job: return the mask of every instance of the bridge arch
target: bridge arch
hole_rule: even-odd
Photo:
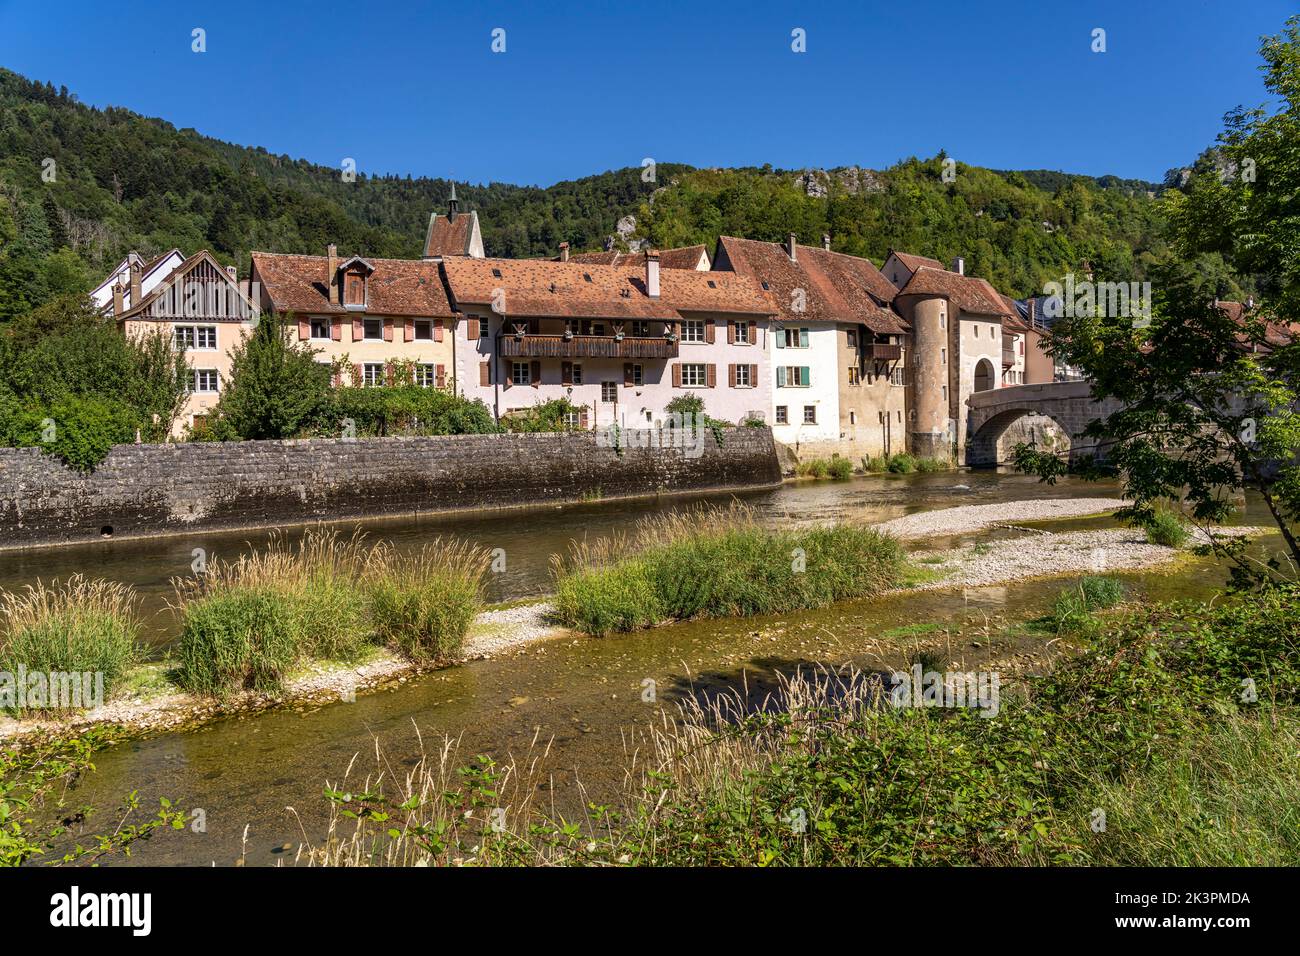
[[[997,465],[1010,460],[1011,447],[1001,447],[1005,437],[1012,427],[1027,417],[1034,418],[1022,439],[1032,443],[1041,451],[1067,452],[1071,450],[1074,438],[1066,424],[1053,416],[1031,407],[1005,409],[987,420],[971,437],[967,446],[967,463],[973,465]]]
[[[965,448],[967,465],[994,465],[998,463],[998,442],[1012,426],[1028,415],[1042,416],[1053,421],[1069,444],[1069,454],[1072,460],[1087,455],[1105,454],[1091,439],[1082,438],[1081,433],[1091,420],[1105,417],[1122,407],[1113,400],[1098,402],[1092,398],[1090,386],[1085,382],[1056,382],[995,388],[972,393],[966,403],[969,409]]]

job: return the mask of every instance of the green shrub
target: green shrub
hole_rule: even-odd
[[[241,690],[273,694],[282,692],[286,675],[304,654],[291,600],[281,593],[266,587],[248,587],[220,591],[189,601],[182,610],[181,631],[177,647],[179,684],[192,692],[222,697]]]
[[[4,620],[0,636],[0,671],[15,675],[21,667],[28,672],[103,675],[103,691],[106,699],[117,689],[129,668],[140,660],[143,652],[139,643],[139,624],[135,614],[135,599],[130,589],[121,584],[86,580],[78,574],[61,583],[55,582],[48,586],[38,581],[20,593],[5,593],[0,600],[0,619]]]
[[[821,479],[827,477],[830,471],[830,463],[824,459],[811,459],[811,460],[799,462],[796,468],[796,474],[801,476]]]
[[[1176,513],[1165,510],[1157,510],[1144,524],[1147,539],[1150,543],[1172,548],[1180,548],[1188,541],[1190,534],[1186,526]]]
[[[737,505],[729,509],[695,509],[682,514],[641,521],[633,541],[614,548],[576,545],[568,563],[556,563],[557,615],[565,624],[598,635],[653,625],[669,619],[754,615],[820,607],[837,600],[874,594],[894,585],[903,571],[903,553],[895,540],[870,528],[847,525],[780,531],[760,527],[749,510]]]
[[[1051,624],[1058,633],[1076,632],[1090,629],[1096,625],[1092,612],[1114,606],[1124,598],[1124,587],[1122,582],[1115,578],[1090,576],[1082,579],[1076,586],[1063,590],[1058,596],[1048,617]]]
[[[457,542],[433,542],[414,555],[398,555],[386,546],[377,547],[371,556],[365,579],[370,614],[377,640],[395,646],[416,662],[446,659],[458,653],[481,601],[481,580],[486,568],[486,553],[479,549]]]
[[[863,471],[868,473],[877,472],[883,472],[887,470],[889,460],[887,456],[880,456],[876,457],[864,457],[862,460]]]
[[[912,473],[916,467],[916,460],[912,455],[905,453],[900,453],[890,457],[887,466],[887,470],[892,473],[905,474]]]
[[[850,460],[837,455],[832,458],[828,466],[829,476],[836,480],[845,480],[851,477],[853,470],[852,464]]]
[[[939,457],[923,457],[916,460],[915,465],[916,471],[920,473],[932,473],[946,471],[951,468],[951,463],[946,459]]]

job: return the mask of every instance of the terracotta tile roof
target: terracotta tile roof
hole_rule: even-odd
[[[720,312],[765,316],[774,314],[777,308],[755,283],[743,276],[682,269],[660,269],[660,297],[654,300],[646,294],[644,269],[544,260],[481,259],[456,258],[443,260],[443,271],[456,305],[491,303],[495,290],[503,290],[506,315],[537,317],[613,318],[674,320],[689,312]]]
[[[436,262],[428,261],[370,258],[365,261],[374,268],[367,281],[368,312],[372,314],[447,317],[454,316]],[[278,312],[311,313],[344,313],[352,311],[329,299],[328,258],[323,256],[253,252],[253,277],[259,281],[274,310]]]
[[[891,254],[895,257],[912,272],[914,272],[923,267],[928,267],[938,269],[946,269],[940,261],[927,257],[901,252],[891,250]]]
[[[445,256],[469,256],[474,224],[477,218],[477,212],[472,210],[464,213],[458,213],[454,219],[435,213],[431,215],[423,251],[424,257]]]
[[[1277,348],[1287,346],[1300,339],[1300,324],[1274,321],[1265,321],[1263,327],[1263,341],[1260,345],[1266,348]],[[1248,319],[1250,308],[1244,303],[1228,301],[1217,301],[1217,308],[1236,324],[1244,326]],[[1237,337],[1239,343],[1243,345],[1249,344],[1250,334],[1243,330]]]
[[[879,334],[902,334],[908,331],[906,323],[888,307],[898,291],[869,260],[825,250],[820,247],[796,245],[796,261],[791,262],[784,245],[724,236],[720,238],[721,258],[739,274],[753,277],[757,282],[766,284],[780,310],[780,318],[785,321],[831,321],[861,324]],[[804,310],[795,312],[795,289],[803,289]]]
[[[706,245],[697,245],[659,250],[661,269],[698,269],[703,256],[706,271],[708,267]],[[644,252],[633,253],[613,251],[571,254],[569,262],[604,265],[644,267]]]
[[[946,270],[923,266],[916,271],[898,295],[912,295],[943,296],[966,313],[1001,317],[1011,319],[1016,317],[1016,309],[985,280],[977,277],[960,275]]]

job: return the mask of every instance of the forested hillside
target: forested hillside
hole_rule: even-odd
[[[148,256],[176,246],[188,254],[202,247],[246,271],[249,251],[321,252],[330,241],[349,254],[417,257],[430,211],[444,209],[451,183],[442,179],[359,175],[345,183],[337,169],[217,141],[123,109],[86,107],[68,92],[0,69],[0,321],[21,314],[61,293],[88,289],[133,247]],[[1151,184],[1046,171],[1000,172],[957,164],[948,183],[943,155],[926,160],[907,159],[886,170],[783,171],[764,168],[707,170],[660,163],[655,183],[643,182],[640,168],[608,172],[545,188],[456,184],[462,208],[478,209],[488,254],[512,257],[553,255],[563,239],[576,250],[600,248],[622,216],[636,217],[635,237],[663,246],[715,241],[719,233],[779,241],[792,231],[811,244],[829,231],[836,249],[881,260],[892,247],[948,260],[962,254],[971,272],[989,278],[1008,293],[1023,295],[1087,261],[1102,276],[1141,280],[1167,253],[1160,205]]]

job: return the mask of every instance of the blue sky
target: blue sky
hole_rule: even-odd
[[[0,66],[69,88],[89,104],[124,106],[218,138],[331,165],[353,156],[360,170],[544,185],[653,159],[703,166],[886,166],[908,155],[929,156],[942,149],[962,161],[997,168],[1042,168],[1150,179],[1190,160],[1216,137],[1225,110],[1264,101],[1257,54],[1259,35],[1278,32],[1295,4],[1275,0],[1087,3],[1056,0],[731,3],[720,0],[421,4],[226,0],[218,4],[0,0]],[[1106,53],[1091,52],[1093,28],[1106,30]],[[192,52],[192,29],[206,30],[206,53]],[[791,31],[806,30],[807,52],[793,53]],[[505,53],[490,50],[495,28],[505,29]]]

